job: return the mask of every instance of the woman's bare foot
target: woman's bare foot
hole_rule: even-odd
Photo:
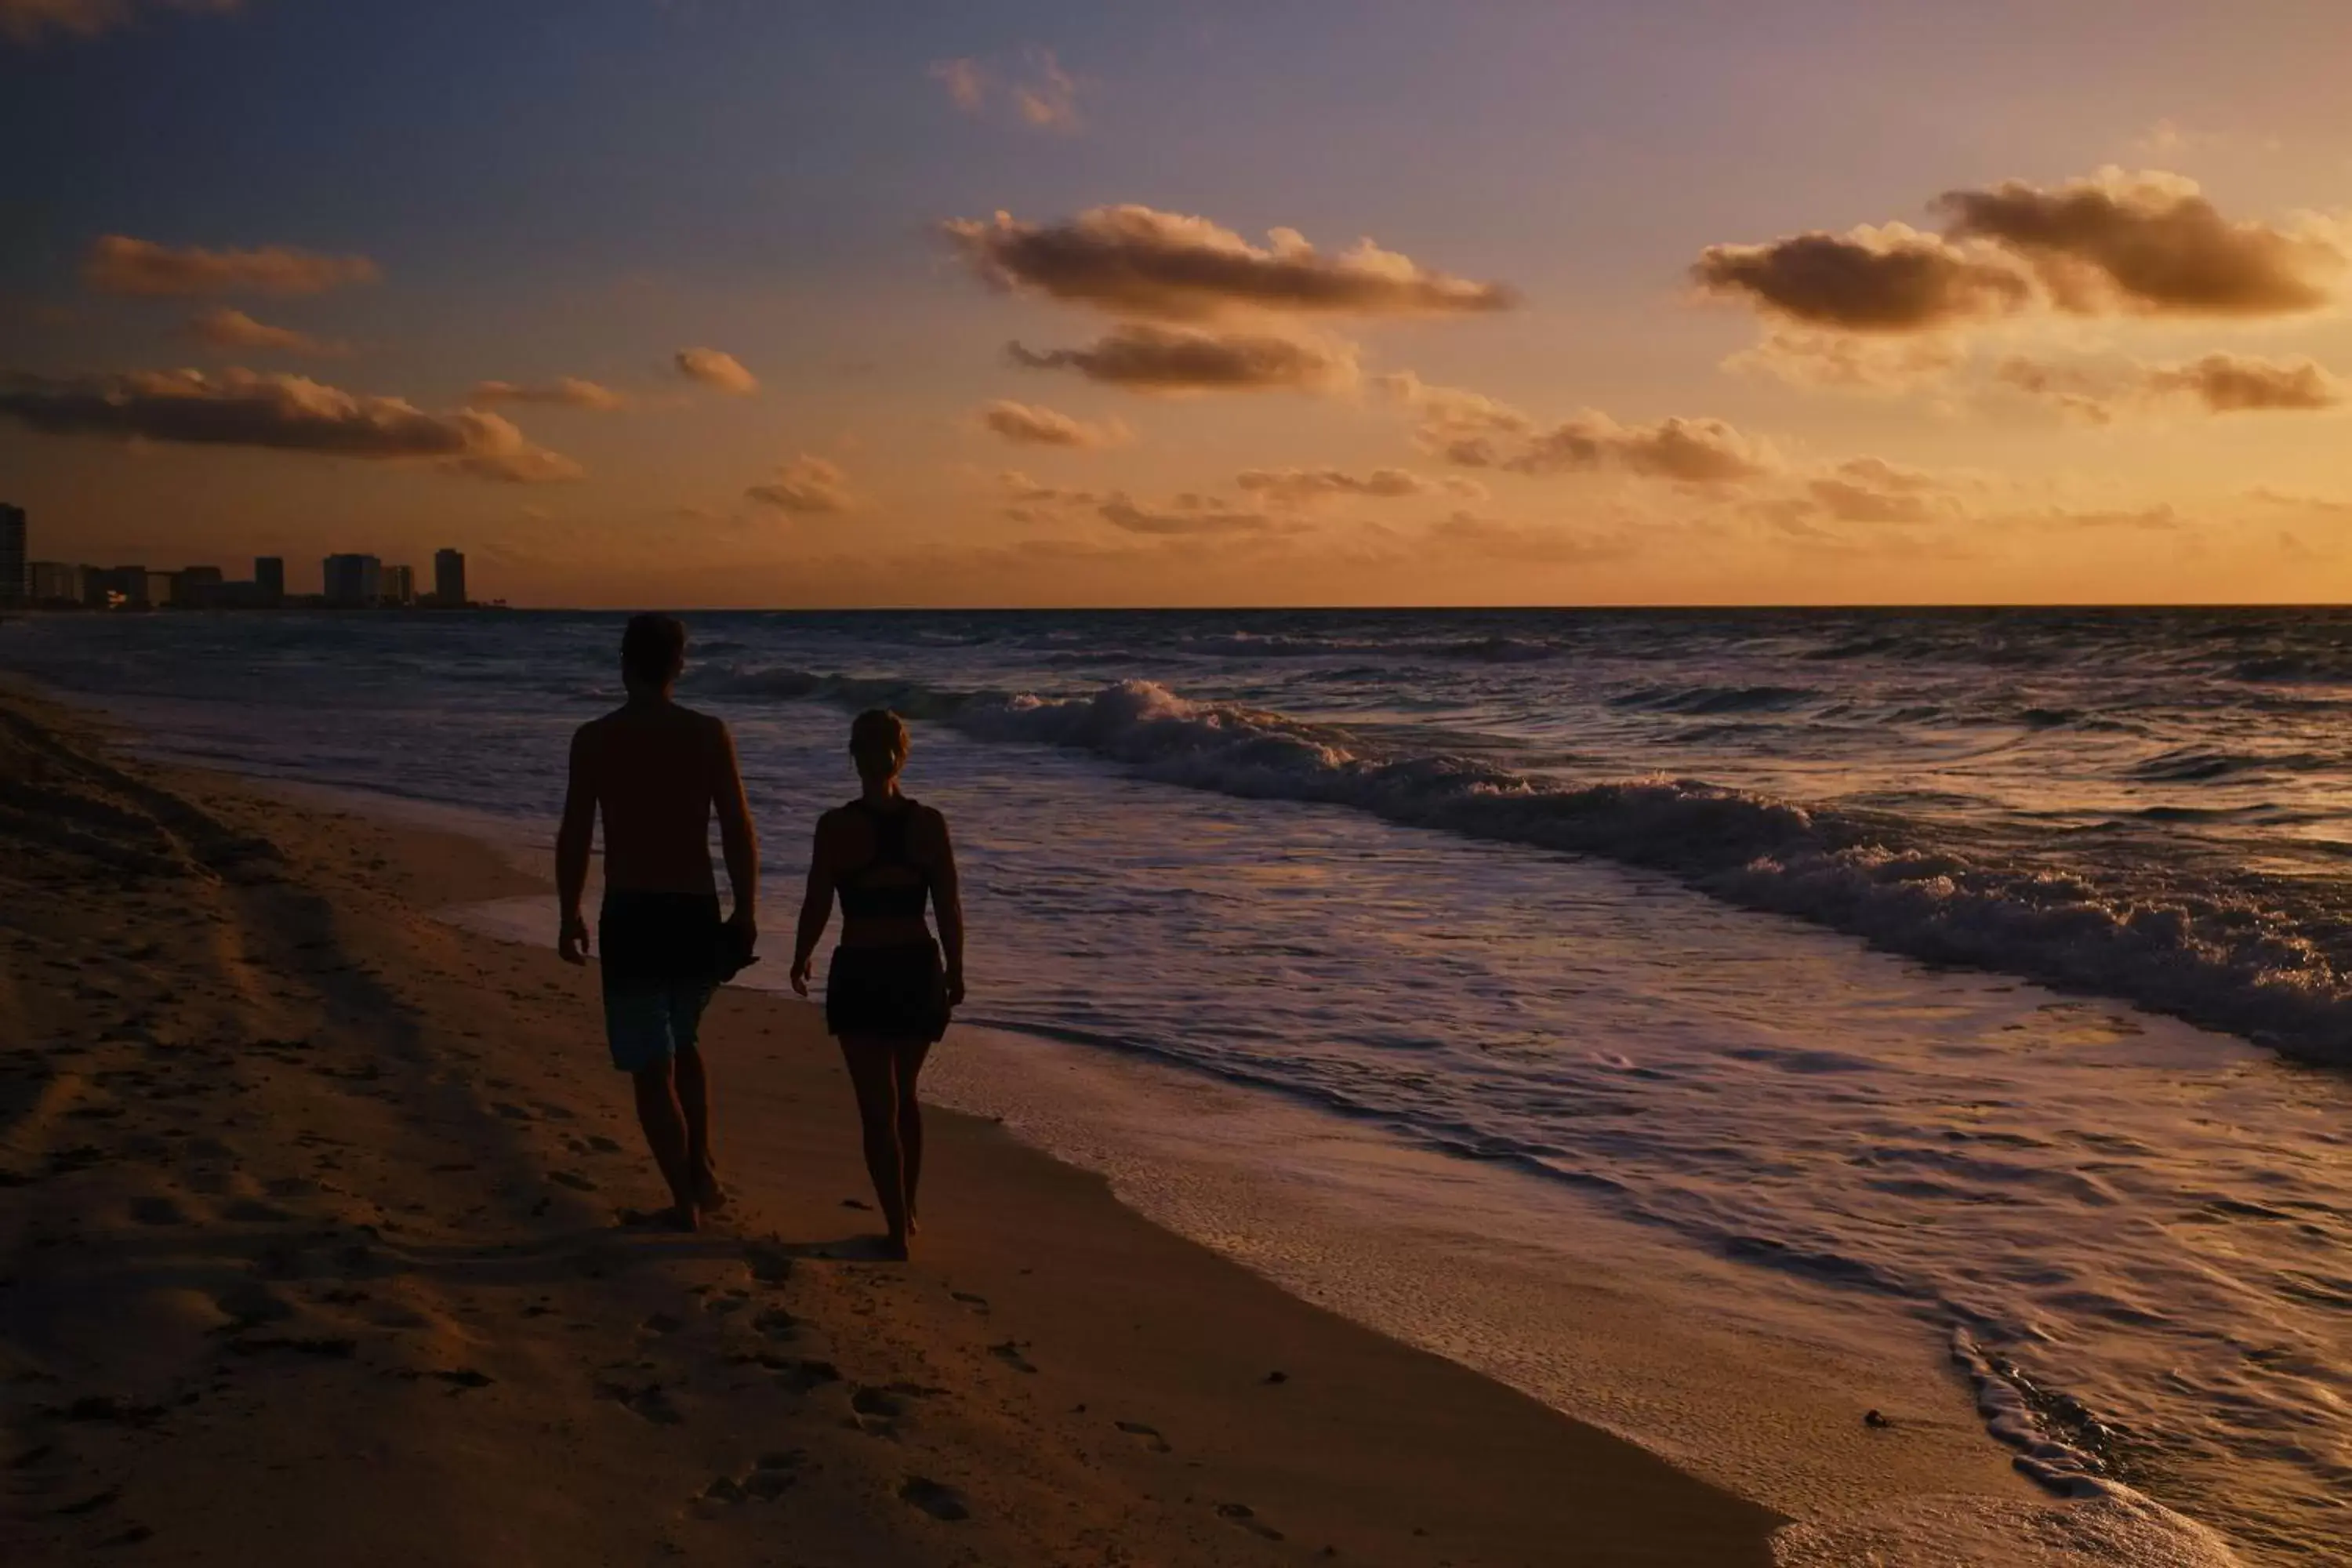
[[[691,1202],[682,1202],[673,1205],[664,1217],[667,1224],[672,1228],[682,1232],[692,1233],[698,1231],[700,1217],[695,1204]]]
[[[730,1195],[719,1181],[714,1168],[706,1165],[696,1173],[696,1204],[702,1213],[715,1215],[724,1210],[729,1204]]]

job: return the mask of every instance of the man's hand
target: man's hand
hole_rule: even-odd
[[[803,998],[809,997],[812,965],[812,959],[807,955],[795,956],[790,973],[790,983],[794,992]]]
[[[961,969],[958,967],[948,972],[946,978],[947,999],[950,1008],[961,1006],[965,999],[965,982]]]
[[[729,925],[740,934],[743,950],[747,954],[756,950],[758,927],[755,914],[751,910],[739,908],[730,916]]]
[[[560,954],[565,962],[578,966],[585,963],[591,942],[590,930],[583,915],[575,910],[564,916],[562,922],[558,945]]]

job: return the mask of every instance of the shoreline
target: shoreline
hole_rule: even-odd
[[[1769,1563],[1775,1516],[1484,1377],[1330,1314],[1128,1210],[1099,1178],[1055,1162],[982,1120],[939,1112],[925,1250],[906,1268],[854,1261],[864,1199],[845,1086],[813,1010],[730,987],[709,1016],[720,1149],[741,1213],[691,1238],[614,1227],[614,1206],[657,1187],[595,1036],[592,984],[548,952],[470,939],[432,910],[537,889],[469,839],[269,800],[219,774],[99,759],[89,723],[15,695],[0,700],[10,782],[35,809],[9,813],[12,968],[53,967],[69,982],[13,985],[7,1104],[5,1279],[15,1508],[37,1562],[122,1537],[174,1562],[236,1549],[265,1561],[472,1561],[568,1544],[608,1561],[685,1550],[698,1562],[758,1561],[779,1528],[811,1562],[1048,1561],[1286,1562],[1333,1548],[1345,1562]]]

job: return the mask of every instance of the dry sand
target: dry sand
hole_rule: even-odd
[[[859,1258],[872,1230],[845,1079],[812,1007],[730,988],[707,1023],[720,1160],[739,1201],[700,1236],[665,1234],[620,1220],[660,1194],[598,1035],[593,973],[452,928],[432,910],[537,889],[475,842],[270,799],[223,778],[110,757],[89,721],[12,695],[0,699],[0,1562],[280,1563],[1149,1564],[1288,1563],[1763,1565],[1774,1516],[1484,1378],[1330,1316],[1121,1208],[1100,1182],[1017,1144],[986,1121],[934,1112],[920,1252],[910,1266]]]

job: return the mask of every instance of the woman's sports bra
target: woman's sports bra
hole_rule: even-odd
[[[887,920],[922,920],[930,890],[930,873],[908,853],[908,833],[919,807],[908,798],[895,812],[878,809],[861,796],[851,805],[865,815],[874,841],[874,854],[862,867],[836,875],[836,885],[845,918]]]

